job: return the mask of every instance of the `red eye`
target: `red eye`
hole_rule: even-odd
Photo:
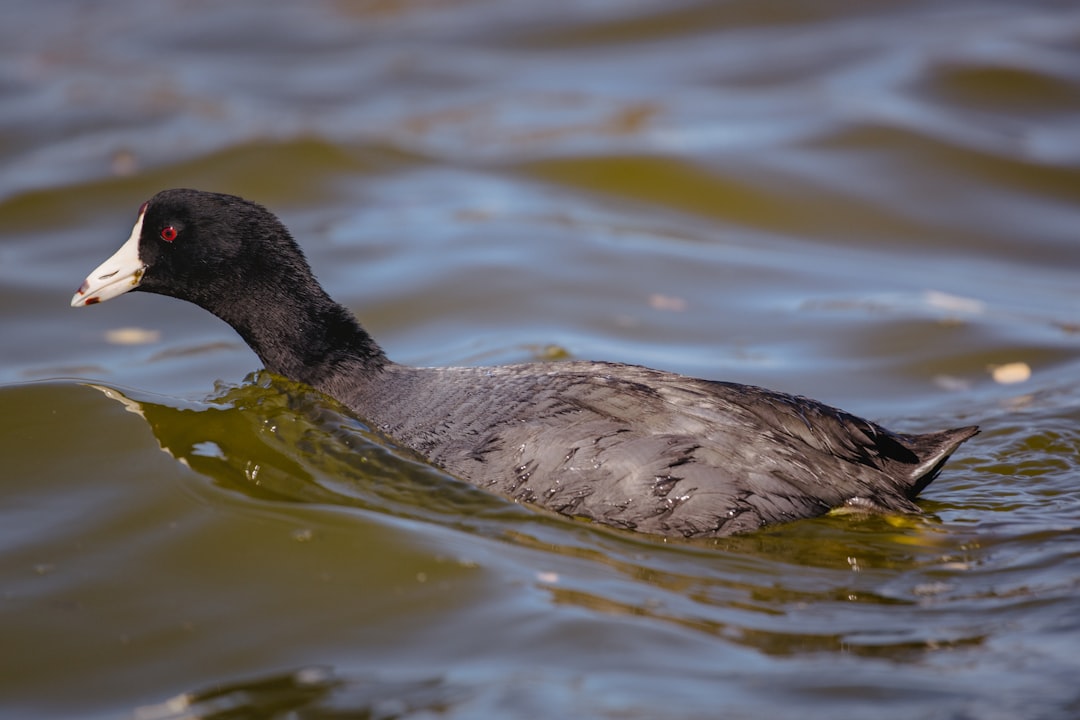
[[[176,239],[178,235],[178,231],[172,226],[165,226],[160,232],[160,236],[164,241],[172,243]]]

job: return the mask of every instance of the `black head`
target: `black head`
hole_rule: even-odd
[[[152,292],[191,301],[217,314],[220,304],[228,301],[241,289],[251,290],[260,285],[281,287],[281,282],[315,283],[302,253],[286,229],[274,215],[260,205],[236,196],[185,189],[161,191],[141,207],[130,238],[119,251],[91,274],[72,300],[72,306],[95,304],[132,290]]]
[[[346,309],[333,302],[317,283],[299,247],[281,222],[262,206],[236,196],[185,189],[162,190],[142,206],[129,240],[108,260],[92,272],[71,300],[74,307],[99,303],[135,289],[174,297],[195,303],[232,325],[272,371],[306,382],[327,373],[343,359],[354,358],[378,366],[386,358]]]

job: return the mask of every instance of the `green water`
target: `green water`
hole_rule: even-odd
[[[0,718],[839,718],[1074,718],[1080,713],[1080,339],[1077,313],[1080,239],[1080,12],[1063,3],[484,2],[140,3],[7,3],[0,38]],[[67,305],[80,281],[127,238],[141,202],[172,185],[238,193],[270,206],[291,227],[328,292],[350,307],[395,360],[418,364],[477,364],[564,357],[623,361],[805,394],[910,432],[974,423],[983,427],[924,494],[922,518],[825,517],[716,542],[684,544],[618,533],[534,511],[469,487],[400,450],[327,399],[268,375],[228,327],[191,305],[140,293],[79,311]]]

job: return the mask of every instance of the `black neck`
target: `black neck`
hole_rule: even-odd
[[[375,372],[389,363],[382,350],[348,310],[335,302],[312,280],[307,283],[292,283],[280,277],[277,282],[267,282],[261,287],[244,284],[241,291],[213,298],[215,307],[205,307],[235,329],[270,371],[325,391],[339,369],[347,367],[352,372]]]

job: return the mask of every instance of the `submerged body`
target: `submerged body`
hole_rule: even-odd
[[[894,434],[874,424],[810,400],[749,386],[701,380],[629,365],[576,362],[545,365],[528,364],[485,368],[418,369],[391,365],[382,372],[381,385],[338,396],[388,434],[455,475],[515,499],[619,527],[663,535],[716,536],[750,531],[770,524],[819,515],[844,505],[873,511],[920,512],[911,500],[930,481],[953,448],[976,432],[972,427],[917,437]]]
[[[93,304],[137,288],[194,302],[232,325],[271,371],[310,385],[340,401],[400,443],[466,481],[519,500],[618,527],[663,535],[720,536],[750,531],[770,524],[819,515],[843,506],[897,512],[920,512],[912,500],[935,476],[949,455],[978,428],[968,427],[921,435],[903,435],[809,399],[739,384],[702,380],[631,365],[591,362],[539,363],[490,367],[416,368],[392,363],[347,310],[330,299],[315,280],[299,248],[281,223],[264,208],[241,198],[192,190],[167,190],[144,204],[128,243],[92,273],[71,301],[74,306]]]

